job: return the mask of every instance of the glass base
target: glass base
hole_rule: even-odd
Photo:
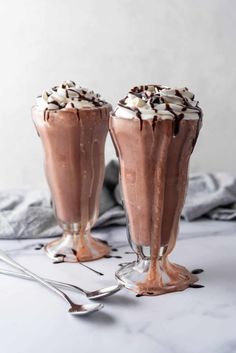
[[[153,295],[159,295],[177,291],[181,291],[189,287],[189,285],[198,281],[198,277],[188,271],[185,267],[175,264],[170,263],[167,257],[160,259],[162,260],[156,261],[154,265],[150,259],[144,259],[136,261],[124,266],[116,272],[116,277],[118,281],[128,289],[132,290],[139,295],[144,295],[148,296]]]
[[[94,239],[90,233],[82,237],[77,233],[72,234],[66,231],[61,238],[53,241],[45,245],[45,250],[48,256],[56,262],[82,262],[95,260],[103,257],[109,254],[110,250],[110,247],[98,240]]]

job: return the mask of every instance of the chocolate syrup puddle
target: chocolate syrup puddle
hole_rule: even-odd
[[[123,257],[119,255],[113,256],[115,255],[105,255],[104,258],[115,258],[119,259]]]
[[[136,294],[136,297],[142,297],[144,295],[142,294]]]
[[[112,248],[113,253],[114,252],[117,252],[119,250],[116,248]]]
[[[191,284],[190,283],[189,288],[202,288],[206,286],[199,284],[198,284]]]
[[[57,258],[61,258],[53,262],[53,264],[58,264],[66,262],[65,261],[65,259],[66,255],[62,254],[56,254],[55,257]]]
[[[205,271],[202,269],[195,269],[190,272],[193,274],[199,274]]]
[[[35,250],[41,250],[44,246],[44,244],[40,243],[39,244],[38,243],[34,249]]]

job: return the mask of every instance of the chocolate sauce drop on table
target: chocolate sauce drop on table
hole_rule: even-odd
[[[191,284],[190,283],[189,288],[201,288],[206,287],[204,285],[196,284]]]
[[[65,260],[66,255],[62,254],[56,254],[55,257],[57,258],[61,258],[61,259],[54,261],[53,264],[57,264],[64,263],[65,262],[64,258]]]
[[[44,246],[44,244],[40,243],[39,244],[38,243],[34,249],[35,250],[41,250]]]
[[[193,274],[199,274],[205,271],[202,269],[195,269],[190,272]]]
[[[119,259],[123,257],[118,255],[117,256],[109,255],[105,255],[104,258],[115,258]]]

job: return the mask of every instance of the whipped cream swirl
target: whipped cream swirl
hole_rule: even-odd
[[[65,109],[70,108],[76,108],[78,109],[100,107],[108,103],[100,99],[100,95],[92,91],[82,87],[78,86],[72,81],[64,81],[59,85],[54,87],[49,90],[45,91],[41,95],[36,98],[36,105],[37,109],[42,110],[57,110],[65,108]]]
[[[175,119],[180,120],[184,118],[187,119],[201,119],[202,115],[202,110],[198,105],[198,101],[194,100],[194,94],[190,92],[187,87],[174,89],[159,85],[146,85],[144,86],[137,86],[131,89],[128,94],[124,99],[120,100],[114,114],[115,117],[129,119],[136,117],[142,120],[146,120],[155,118],[168,119]]]

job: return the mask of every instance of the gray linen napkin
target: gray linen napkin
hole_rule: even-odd
[[[231,220],[236,219],[236,176],[225,173],[216,173],[194,174],[190,175],[187,195],[184,207],[182,213],[183,218],[189,221],[196,219],[202,216],[206,216],[212,219],[219,220]]]
[[[49,195],[41,191],[21,189],[22,190],[12,190],[0,191],[0,238],[5,239],[32,238],[49,237],[59,235],[61,234],[61,229],[57,226],[52,207]]]
[[[49,194],[45,192],[34,190],[16,190],[0,191],[0,238],[8,239],[31,238],[39,238],[56,236],[61,234],[61,229],[57,224],[54,215]],[[186,201],[182,212],[182,216],[186,221],[191,221],[203,216],[218,220],[231,220],[236,219],[236,177],[225,173],[216,173],[212,174],[196,174],[190,175],[189,182],[189,186]],[[102,227],[110,225],[125,225],[125,215],[122,204],[119,188],[119,175],[118,162],[112,161],[107,165],[105,176],[100,202],[100,214],[95,227]]]

